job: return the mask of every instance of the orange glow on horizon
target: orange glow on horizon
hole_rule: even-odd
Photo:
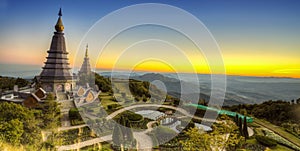
[[[253,66],[226,66],[226,75],[246,76],[263,77],[277,77],[296,78],[300,78],[300,69],[293,68],[289,69],[278,69],[276,70],[271,67],[273,66],[261,66],[257,67]],[[152,66],[148,66],[144,65],[136,68],[132,71],[137,71],[144,72],[146,71],[151,72],[155,72],[174,73],[178,72],[181,73],[193,73],[195,72],[183,71],[175,71],[169,68],[156,68]],[[201,70],[204,68],[198,67],[194,67],[196,68],[196,72],[194,73],[201,74],[211,74],[211,72],[207,70]],[[95,68],[99,69],[104,70],[110,70],[113,68],[109,67],[98,66]],[[114,70],[118,70],[129,71],[129,69],[123,68],[114,69]],[[219,73],[214,73],[217,74],[221,74]]]

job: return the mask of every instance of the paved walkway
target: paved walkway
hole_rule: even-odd
[[[61,105],[61,109],[60,109],[62,117],[61,116],[61,121],[62,127],[70,127],[71,125],[69,117],[69,112],[70,108],[71,108],[75,107],[73,102],[74,101],[70,99],[68,100],[67,101],[67,97],[64,93],[62,96],[63,99],[58,101],[58,103],[62,104]]]
[[[85,124],[81,124],[83,125],[70,126],[62,127],[58,128],[58,131],[62,131],[66,130],[75,129],[81,128],[89,125]]]
[[[62,112],[61,115],[62,113],[61,120],[62,128],[66,127],[70,127],[71,125],[69,118],[68,112]]]
[[[151,151],[153,146],[152,140],[150,136],[145,133],[145,131],[141,132],[135,132],[133,133],[134,137],[136,140],[138,144],[137,150],[140,151],[140,150],[145,151]]]
[[[116,111],[112,113],[106,117],[106,120],[109,120],[113,118],[119,114],[125,111],[130,110],[135,108],[150,107],[162,107],[172,109],[177,111],[188,117],[194,118],[199,120],[211,122],[220,122],[212,119],[206,119],[194,116],[189,113],[185,110],[181,108],[172,106],[165,105],[151,104],[138,104],[140,105],[135,105],[126,107]],[[147,130],[140,132],[134,132],[133,134],[138,144],[138,150],[147,151],[151,151],[153,144],[151,137],[146,134],[146,133],[150,132],[153,128],[151,126],[152,124],[156,122],[157,121],[152,121],[147,124]],[[58,151],[65,150],[70,150],[92,145],[100,142],[112,140],[112,135],[109,135],[89,140],[75,144],[62,146],[58,147]],[[66,130],[88,126],[85,124],[83,125],[68,127],[63,127],[58,130]],[[89,118],[99,118],[94,116],[89,115]]]
[[[177,111],[181,113],[186,116],[200,120],[205,121],[211,122],[213,123],[217,121],[213,119],[206,119],[198,117],[189,113],[184,109],[179,107],[170,106],[166,105],[150,104],[140,104],[138,105],[134,105],[123,108],[112,113],[105,118],[108,120],[114,118],[114,117],[123,112],[127,110],[130,110],[135,108],[150,107],[155,107],[159,108],[160,107],[172,109]]]
[[[60,146],[58,147],[58,151],[70,150],[84,148],[82,147],[89,146],[90,146],[97,143],[107,141],[112,140],[112,135],[109,135],[105,136],[98,138],[93,139],[78,143],[70,145]]]

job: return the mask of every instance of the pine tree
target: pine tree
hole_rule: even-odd
[[[239,127],[240,135],[243,136],[243,132],[242,125],[243,127],[242,122],[242,117],[239,117],[239,126],[238,124]]]
[[[296,101],[297,104],[300,104],[300,99],[299,97]]]
[[[235,119],[236,124],[238,127],[239,123],[239,116],[240,115],[236,114]]]
[[[244,117],[244,121],[243,132],[244,136],[246,139],[249,138],[248,128],[247,125],[247,121],[246,117]]]
[[[126,141],[127,134],[126,133],[126,120],[124,116],[121,116],[119,120],[120,127],[122,134],[124,142],[125,141]]]
[[[115,124],[115,126],[113,130],[112,139],[112,140],[114,144],[114,145],[121,146],[121,144],[125,143],[124,142],[124,138],[120,127],[119,124]]]
[[[128,119],[126,121],[126,128],[127,126],[126,131],[126,137],[127,141],[131,144],[134,142],[134,138],[132,128],[130,123]]]

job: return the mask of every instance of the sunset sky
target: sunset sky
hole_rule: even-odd
[[[100,19],[111,12],[126,6],[142,3],[160,3],[172,5],[188,12],[197,17],[209,30],[219,45],[227,74],[232,75],[266,76],[285,77],[300,77],[300,1],[294,0],[267,0],[263,1],[259,0],[240,1],[236,0],[222,1],[212,1],[204,0],[190,1],[174,0],[170,2],[166,1],[151,1],[121,0],[112,2],[95,0],[84,1],[80,0],[57,0],[45,1],[31,0],[27,1],[7,0],[0,0],[0,63],[11,64],[30,64],[43,66],[50,44],[57,18],[58,9],[62,6],[66,41],[71,65],[80,66],[83,60],[84,48],[85,44],[79,45],[86,32]],[[112,40],[103,51],[99,58],[99,50],[90,45],[90,52],[91,64],[99,68],[109,69],[113,67],[120,69],[172,72],[190,72],[194,70],[199,73],[210,73],[210,68],[205,60],[205,54],[201,54],[191,41],[187,39],[177,32],[170,29],[158,26],[140,26],[123,32]],[[150,40],[137,43],[130,48],[124,47],[141,39],[153,38],[154,37],[167,39],[175,45],[180,45],[180,51],[168,43],[156,40]],[[76,50],[82,50],[78,54]],[[78,55],[82,58],[77,60]],[[151,36],[152,32],[157,34]],[[127,52],[123,53],[126,48]]]

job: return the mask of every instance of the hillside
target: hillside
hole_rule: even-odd
[[[196,84],[190,82],[182,81],[181,81],[177,79],[165,76],[161,74],[155,73],[146,73],[146,74],[138,76],[131,76],[130,78],[138,80],[152,82],[156,80],[163,82],[167,90],[168,95],[178,98],[179,98],[182,93],[184,99],[185,96],[190,96],[199,95],[199,98],[204,100],[209,101],[210,97],[210,92],[211,94],[210,88],[205,87],[200,84],[202,83],[199,83],[200,87],[200,94],[199,94],[199,89]],[[223,104],[228,106],[233,105],[244,103],[248,103],[248,100],[229,92],[226,92],[225,97]],[[183,87],[184,89],[185,87],[184,91],[181,91]],[[156,87],[160,88],[159,86]]]

